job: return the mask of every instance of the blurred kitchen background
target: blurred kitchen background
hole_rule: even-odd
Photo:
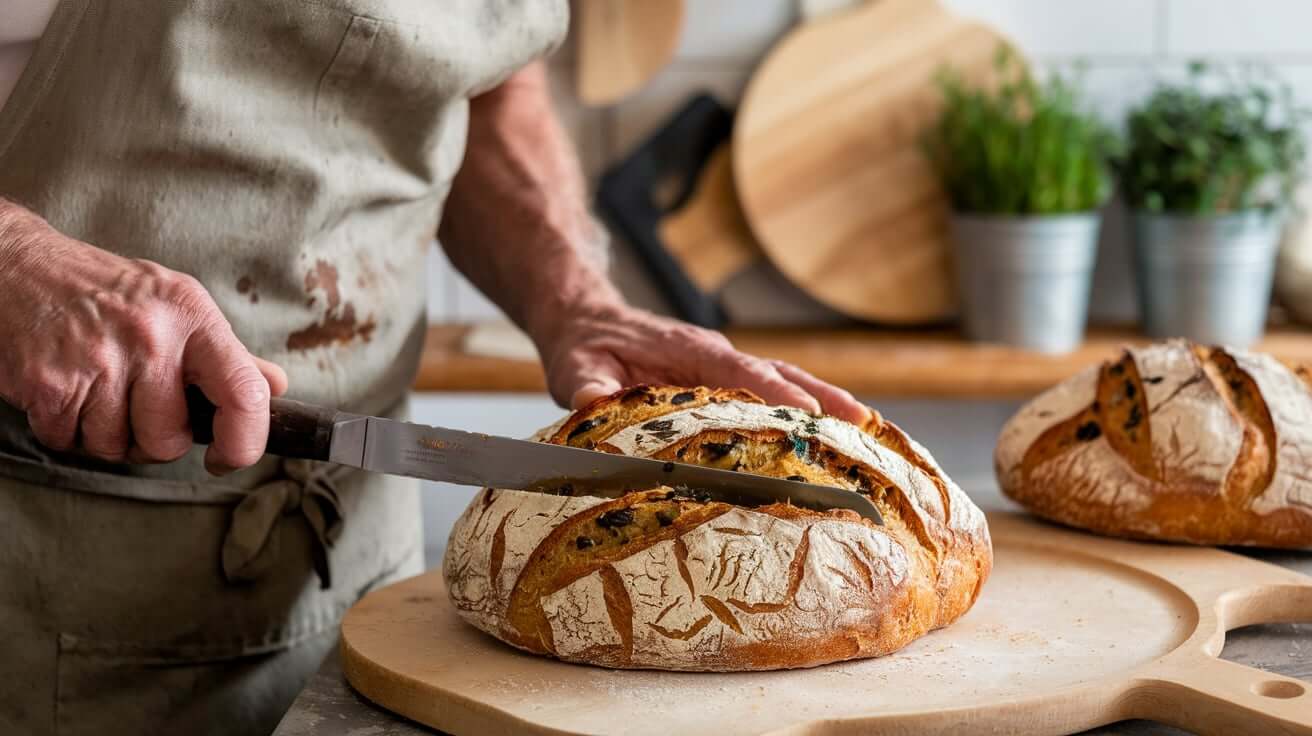
[[[1181,80],[1194,59],[1225,67],[1257,62],[1290,85],[1299,103],[1312,104],[1312,1],[1294,0],[942,0],[952,12],[984,22],[1014,42],[1037,76],[1083,67],[1081,87],[1092,110],[1112,128],[1122,128],[1127,112],[1148,97],[1158,79]],[[617,166],[699,93],[709,93],[721,104],[732,109],[762,59],[778,41],[806,19],[847,3],[817,0],[686,0],[672,55],[640,87],[613,104],[590,105],[579,101],[577,29],[550,63],[557,107],[576,143],[584,167],[595,189],[604,170]],[[887,391],[861,396],[927,446],[960,484],[990,505],[999,505],[992,475],[992,450],[998,429],[1024,398],[1012,385],[991,396],[987,390],[969,392]],[[499,391],[518,382],[488,373],[485,387],[468,377],[449,387],[438,380],[417,394],[412,408],[418,421],[521,436],[560,417],[561,412],[543,393]],[[835,327],[877,330],[826,308],[796,289],[764,259],[727,277],[717,294],[730,326],[787,325],[820,334]],[[1114,200],[1104,211],[1089,309],[1089,323],[1133,330],[1137,312],[1131,266],[1130,224],[1126,206]],[[500,312],[449,265],[436,248],[431,257],[429,319],[434,326],[500,322]],[[614,278],[633,302],[667,313],[677,312],[631,245],[616,237],[612,261]],[[450,524],[474,491],[446,486],[424,496],[429,562],[439,561]],[[471,343],[452,348],[522,358],[524,348],[510,332],[487,328]],[[1282,332],[1280,345],[1302,347]],[[1051,369],[1067,372],[1069,362]],[[875,35],[869,44],[888,42]]]

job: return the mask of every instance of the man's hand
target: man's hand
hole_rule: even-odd
[[[206,468],[217,475],[255,463],[263,454],[268,430],[270,396],[285,392],[288,380],[280,367],[248,354],[205,289],[194,278],[146,261],[126,259],[62,235],[33,213],[0,198],[0,346],[0,398],[26,413],[36,439],[54,450],[80,452],[110,462],[167,462],[179,458],[193,446],[183,388],[194,383],[215,404],[214,441],[205,455]]]
[[[824,382],[797,367],[784,362],[759,358],[735,350],[724,335],[626,306],[614,304],[564,318],[539,343],[551,393],[559,403],[577,408],[630,384],[647,382],[749,389],[771,403],[791,405],[812,412],[824,412],[862,425],[870,416],[870,411],[848,392]]]
[[[562,404],[576,407],[628,385],[643,382],[747,388],[769,400],[864,423],[871,413],[849,394],[789,364],[757,358],[736,351],[722,335],[626,306],[595,258],[600,232],[588,212],[585,185],[577,159],[552,110],[543,65],[537,62],[471,102],[468,149],[448,199],[439,237],[452,262],[534,339],[542,357],[553,397]]]

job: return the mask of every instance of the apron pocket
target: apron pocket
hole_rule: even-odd
[[[267,573],[246,584],[226,581],[220,563],[220,550],[231,523],[232,505],[173,503],[40,486],[0,476],[0,516],[8,525],[10,545],[0,544],[0,576],[22,582],[0,606],[8,635],[33,644],[8,653],[27,663],[0,673],[21,673],[35,682],[28,690],[1,693],[41,704],[34,716],[47,724],[52,700],[56,734],[268,734],[336,640],[341,616],[360,595],[375,587],[419,572],[422,546],[417,481],[351,472],[341,483],[342,532],[332,550],[334,587],[323,591],[314,573],[312,524],[301,515],[276,515],[271,531],[281,549]]]
[[[288,649],[265,653],[205,656],[197,649],[184,647],[97,642],[69,634],[59,635],[55,708],[56,733],[62,736],[99,736],[106,733],[143,734],[258,734],[269,733],[336,641],[336,629],[317,634]]]

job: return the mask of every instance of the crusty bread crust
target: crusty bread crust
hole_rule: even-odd
[[[864,427],[763,403],[750,392],[639,385],[591,403],[539,438],[543,441],[781,476],[795,476],[871,495],[887,522],[880,527],[848,511],[817,512],[781,504],[750,509],[714,502],[694,490],[662,488],[630,492],[619,498],[597,498],[567,487],[560,496],[488,489],[478,494],[454,526],[443,565],[448,591],[460,615],[474,626],[526,651],[607,667],[708,671],[764,670],[801,667],[885,654],[959,618],[971,607],[992,567],[992,551],[983,514],[941,470],[925,450],[877,415]]]
[[[1295,548],[1312,548],[1312,397],[1302,369],[1292,370],[1266,355],[1173,341],[1125,350],[1121,359],[1088,369],[1032,400],[1004,426],[995,451],[995,468],[1003,492],[1041,517],[1112,536],[1213,545],[1250,545]]]

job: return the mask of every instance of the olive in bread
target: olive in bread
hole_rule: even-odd
[[[1312,397],[1304,368],[1286,366],[1268,355],[1176,340],[1125,350],[1118,359],[1085,370],[1034,399],[1005,424],[996,448],[995,467],[1002,491],[1039,516],[1106,535],[1210,545],[1252,545],[1300,548],[1312,547]]]
[[[557,495],[490,489],[480,492],[453,527],[444,562],[444,575],[451,601],[466,622],[521,649],[570,661],[611,667],[706,671],[762,670],[813,666],[835,661],[886,654],[962,616],[974,602],[993,565],[985,517],[919,445],[877,414],[864,427],[791,408],[768,406],[747,391],[638,385],[592,403],[537,436],[540,441],[805,480],[870,495],[886,521],[881,527],[847,510],[819,512],[781,504],[748,509],[714,501],[695,489],[663,487],[633,491],[616,498],[593,497],[565,485]]]

